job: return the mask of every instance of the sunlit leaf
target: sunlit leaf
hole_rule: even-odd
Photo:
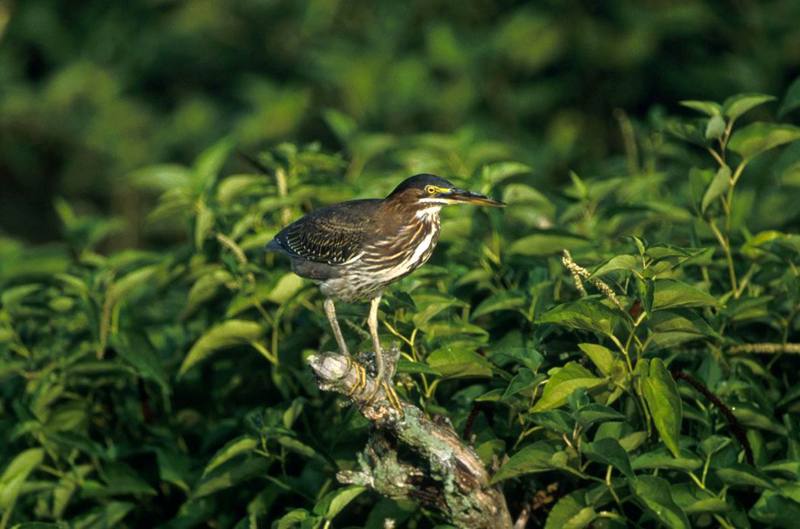
[[[545,441],[540,441],[524,447],[512,455],[510,459],[504,463],[492,478],[492,484],[497,483],[503,480],[526,474],[546,471],[552,469],[551,458],[556,451],[554,447],[549,443]]]
[[[607,380],[596,376],[576,362],[569,362],[562,367],[557,369],[545,385],[542,395],[532,408],[534,412],[556,408],[565,404],[568,398],[575,390],[580,388],[591,389],[606,384]]]
[[[717,299],[711,295],[695,287],[681,281],[674,279],[663,279],[655,281],[655,287],[653,303],[653,310],[660,310],[673,308],[710,306],[714,307],[718,305]]]
[[[446,346],[431,352],[427,359],[428,365],[438,373],[445,377],[452,378],[477,377],[491,377],[492,373],[491,365],[487,359],[475,352],[472,348],[465,346],[458,346],[454,347]]]
[[[582,529],[588,526],[597,518],[598,514],[592,506],[586,503],[585,495],[578,490],[558,500],[549,513],[545,525],[545,529]]]
[[[181,364],[178,375],[182,376],[190,369],[204,360],[217,350],[236,345],[245,344],[260,338],[264,331],[263,326],[255,322],[244,320],[228,320],[213,327],[200,337],[191,348]]]
[[[798,77],[789,87],[783,100],[778,113],[780,117],[788,113],[800,107],[800,77]]]
[[[748,160],[761,153],[787,143],[793,142],[800,139],[800,127],[784,124],[757,122],[746,126],[734,132],[728,144],[729,149]]]
[[[717,103],[710,101],[685,100],[679,102],[683,106],[689,108],[710,116],[720,115],[722,111],[721,106]]]
[[[543,314],[538,318],[538,323],[551,323],[574,329],[601,333],[609,336],[613,331],[613,326],[618,317],[613,311],[596,300],[587,299],[558,305]]]
[[[613,466],[628,478],[633,478],[634,475],[628,455],[616,439],[609,438],[605,438],[583,445],[583,452],[589,460],[603,464]]]
[[[723,114],[730,119],[734,120],[754,108],[768,102],[776,100],[775,96],[753,93],[746,93],[732,96],[723,103]]]
[[[669,482],[659,477],[639,475],[631,483],[633,493],[642,505],[649,511],[664,525],[672,529],[690,529],[691,527],[685,513],[674,501],[671,495]]]
[[[21,491],[23,485],[26,481],[31,473],[42,463],[45,453],[43,449],[37,448],[31,448],[18,453],[7,466],[0,477],[0,510],[7,511],[11,509],[16,501]]]
[[[320,499],[313,509],[315,513],[325,517],[328,520],[332,520],[352,501],[366,490],[364,486],[352,486],[338,489],[330,492]]]
[[[730,182],[731,172],[728,166],[722,166],[717,172],[706,190],[701,203],[701,211],[704,213],[712,202],[721,196],[727,191],[730,186]]]
[[[252,437],[246,436],[242,436],[230,441],[220,448],[206,465],[203,471],[203,477],[224,463],[239,455],[251,453],[258,445],[258,441]]]
[[[680,457],[679,441],[682,419],[682,403],[676,383],[660,358],[655,358],[650,361],[649,372],[642,382],[643,396],[652,415],[654,424],[662,440],[675,457]]]

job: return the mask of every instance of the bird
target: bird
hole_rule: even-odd
[[[385,363],[378,333],[378,309],[385,289],[417,269],[429,260],[438,242],[440,233],[440,211],[444,206],[462,204],[496,207],[504,207],[504,203],[478,193],[459,188],[444,178],[431,174],[423,173],[408,177],[383,199],[362,199],[347,201],[314,210],[280,230],[266,246],[266,250],[288,256],[293,273],[318,283],[324,299],[323,307],[341,354],[351,358],[336,316],[335,301],[352,302],[370,301],[368,325],[373,347],[376,384],[368,399],[372,399],[380,386],[384,388],[390,402],[399,403],[391,383],[385,379]]]

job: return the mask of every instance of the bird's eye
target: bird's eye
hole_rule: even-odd
[[[431,195],[437,192],[435,186],[431,185],[429,185],[425,187],[425,191],[426,193]]]

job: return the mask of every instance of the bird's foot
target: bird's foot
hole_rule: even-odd
[[[372,355],[360,353],[355,358],[348,356],[348,361],[351,367],[356,373],[356,382],[348,391],[347,396],[351,397],[364,394],[363,401],[368,406],[374,403],[381,389],[382,389],[389,404],[394,409],[402,416],[403,410],[402,403],[394,388],[392,380],[388,377],[389,373],[380,374],[368,357]],[[372,381],[368,380],[367,371],[369,369]]]
[[[374,352],[375,364],[374,374],[376,383],[367,397],[367,401],[370,405],[374,400],[381,388],[385,395],[391,406],[402,416],[403,412],[402,404],[394,388],[393,379],[399,354],[399,350],[396,346],[387,351],[383,351],[382,348]],[[379,360],[377,355],[382,355]]]
[[[367,386],[367,376],[365,367],[359,362],[348,355],[346,357],[348,364],[356,373],[356,383],[348,390],[347,395],[349,397],[359,394],[365,390]]]

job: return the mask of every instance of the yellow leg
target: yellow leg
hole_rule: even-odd
[[[338,346],[342,355],[349,356],[348,349],[336,317],[335,306],[333,300],[327,297],[324,301],[324,309]]]
[[[402,414],[402,407],[399,399],[390,381],[386,379],[385,365],[382,348],[380,343],[378,331],[378,310],[381,299],[380,294],[371,300],[369,315],[368,320],[368,325],[372,340],[375,357],[376,375],[376,384],[366,401],[371,402],[380,388],[383,388],[390,403],[396,410]]]

